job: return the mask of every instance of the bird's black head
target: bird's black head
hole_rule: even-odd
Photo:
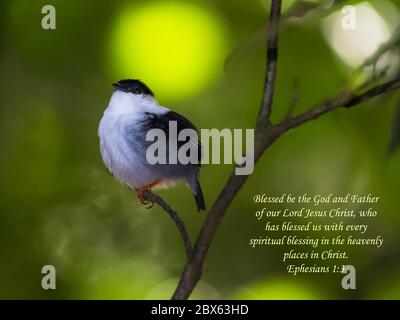
[[[139,80],[127,79],[125,80],[121,80],[116,83],[113,83],[113,85],[116,89],[117,90],[131,93],[140,95],[141,94],[147,95],[154,96],[154,95],[150,88],[145,84]]]

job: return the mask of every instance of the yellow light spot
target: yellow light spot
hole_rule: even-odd
[[[158,97],[164,100],[174,100],[192,96],[209,86],[223,68],[224,59],[227,53],[227,38],[224,24],[212,11],[191,3],[177,1],[171,2],[157,1],[144,4],[138,7],[125,8],[117,20],[112,33],[111,42],[112,63],[114,76],[118,78],[133,78],[140,79],[150,86]]]

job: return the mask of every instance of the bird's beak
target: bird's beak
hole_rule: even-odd
[[[114,88],[118,91],[120,91],[124,92],[129,93],[129,89],[127,88],[123,85],[119,83],[113,83]]]
[[[123,90],[123,88],[121,84],[117,83],[114,83],[112,84],[115,89],[119,90]]]

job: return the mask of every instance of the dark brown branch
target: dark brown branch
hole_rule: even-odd
[[[278,45],[279,25],[281,13],[281,0],[272,0],[270,12],[268,29],[267,36],[267,60],[263,95],[262,102],[260,110],[257,121],[257,128],[265,127],[269,122],[270,117],[272,108],[276,75],[278,52]]]
[[[338,108],[344,107],[349,108],[358,105],[386,92],[388,92],[400,88],[400,79],[396,79],[380,85],[374,87],[356,96],[351,90],[345,90],[340,93],[335,97],[318,106],[311,109],[311,110],[290,119],[278,125],[279,130],[285,132],[304,123],[317,118]]]
[[[354,96],[344,107],[348,108],[365,102],[370,99],[387,92],[398,89],[400,88],[400,79],[397,79],[390,81],[381,85],[379,85],[368,90],[364,93],[357,96]]]
[[[178,212],[176,211],[166,202],[158,195],[148,190],[147,190],[142,193],[144,199],[149,202],[153,203],[157,203],[172,219],[176,225],[181,235],[182,239],[184,243],[185,250],[188,261],[190,260],[192,253],[192,247],[189,235],[183,222],[179,216]]]

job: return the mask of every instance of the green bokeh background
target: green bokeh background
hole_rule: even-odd
[[[120,58],[113,36],[122,15],[152,1],[115,1],[106,3],[95,1],[38,1],[1,1],[0,146],[0,298],[71,299],[167,299],[173,291],[185,261],[184,250],[177,230],[165,213],[156,207],[150,210],[139,206],[133,193],[116,182],[106,172],[99,153],[97,127],[112,91],[111,83],[123,77],[142,78],[140,74],[130,74],[131,66],[126,66],[126,75],[122,75]],[[398,99],[393,95],[387,99],[371,101],[359,108],[338,111],[286,134],[264,156],[231,207],[213,242],[206,263],[207,271],[192,297],[212,299],[230,298],[261,299],[287,298],[308,299],[400,298],[400,216],[399,211],[400,153],[387,157],[386,152]],[[210,68],[204,79],[188,78],[196,89],[171,94],[162,85],[156,94],[160,102],[187,116],[200,128],[252,128],[260,105],[265,64],[264,39],[256,35],[266,23],[268,14],[261,0],[185,1],[201,9],[212,25],[204,36],[212,38],[208,47],[203,45],[204,54],[188,50],[188,60],[170,61],[183,70],[198,60],[203,68]],[[370,193],[381,196],[379,216],[370,223],[370,235],[384,235],[385,243],[381,249],[364,248],[350,249],[351,263],[357,267],[357,291],[344,291],[340,285],[341,275],[288,275],[281,260],[286,248],[274,247],[249,248],[248,239],[262,233],[262,226],[253,215],[260,206],[252,204],[252,195],[264,192],[269,195],[315,193],[329,194]],[[321,31],[319,17],[286,24],[281,36],[276,95],[274,109],[274,121],[281,119],[290,103],[294,83],[297,78],[299,95],[296,113],[333,95],[349,81],[351,70],[342,63],[329,46]],[[193,239],[202,225],[205,213],[197,213],[190,192],[183,184],[172,189],[160,191],[163,197],[180,212]],[[231,171],[231,165],[205,165],[201,172],[201,180],[208,206],[214,201]],[[57,290],[44,291],[41,287],[41,267],[47,264],[55,265],[57,272]],[[46,4],[53,4],[57,11],[57,30],[41,29],[41,7]],[[175,81],[175,75],[160,73],[155,76],[168,84]],[[243,49],[224,66],[224,58],[238,46]],[[388,1],[400,10],[400,1]],[[176,81],[176,88],[184,88],[182,82]],[[133,60],[133,65],[149,62]]]

